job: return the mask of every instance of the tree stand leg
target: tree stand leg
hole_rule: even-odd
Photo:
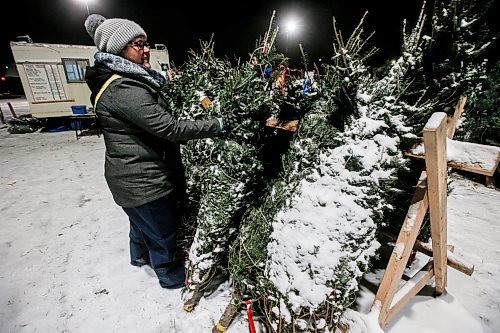
[[[15,112],[14,108],[10,102],[7,102],[7,104],[13,117],[16,118],[17,118],[17,114]]]
[[[6,123],[1,107],[0,108],[0,120],[3,124],[7,124]]]
[[[485,176],[485,186],[490,188],[494,188],[495,186],[495,181],[493,176]]]

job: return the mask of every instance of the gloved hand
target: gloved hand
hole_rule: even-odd
[[[229,133],[241,122],[242,118],[242,113],[240,108],[233,108],[229,113],[221,117],[222,123],[222,129],[225,134]]]

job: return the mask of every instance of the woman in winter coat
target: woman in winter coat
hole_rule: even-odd
[[[179,288],[184,285],[185,273],[183,260],[176,257],[176,242],[179,219],[178,204],[185,196],[185,177],[180,152],[179,142],[194,139],[214,137],[231,130],[238,118],[235,112],[224,118],[194,121],[180,120],[174,118],[158,90],[165,84],[165,78],[158,72],[149,67],[150,50],[145,31],[136,22],[118,18],[107,19],[97,14],[91,14],[85,22],[85,27],[98,49],[93,66],[87,68],[85,77],[91,92],[91,102],[95,108],[106,145],[105,162],[105,178],[116,203],[123,208],[130,220],[130,246],[131,264],[135,266],[151,265],[159,280],[160,285],[165,288]]]

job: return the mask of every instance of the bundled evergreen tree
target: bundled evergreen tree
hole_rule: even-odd
[[[281,178],[271,185],[260,206],[252,209],[244,217],[240,234],[231,251],[231,271],[236,294],[256,300],[272,326],[279,332],[306,331],[330,331],[336,326],[343,311],[353,302],[359,279],[366,270],[378,246],[375,236],[377,224],[383,225],[383,212],[390,209],[390,203],[384,193],[405,163],[400,151],[401,137],[411,137],[410,128],[405,126],[402,111],[408,105],[398,103],[398,95],[403,91],[402,80],[411,68],[417,64],[420,50],[417,46],[421,30],[422,17],[417,27],[407,36],[404,53],[392,66],[383,80],[373,80],[363,61],[373,52],[366,49],[361,23],[345,44],[339,32],[335,31],[336,41],[332,65],[324,66],[325,75],[320,83],[321,97],[301,122],[287,157]]]
[[[260,157],[264,138],[264,126],[266,119],[277,112],[277,105],[273,100],[272,90],[267,89],[269,82],[261,77],[254,67],[247,62],[232,66],[229,62],[215,58],[212,42],[202,43],[202,49],[200,53],[191,52],[189,59],[166,89],[165,93],[170,101],[184,106],[184,113],[178,116],[193,119],[211,116],[221,116],[236,106],[243,115],[244,121],[222,139],[199,140],[187,143],[183,150],[183,157],[188,178],[189,207],[184,221],[191,225],[182,226],[188,231],[192,224],[197,226],[195,234],[187,232],[183,238],[183,245],[189,247],[189,290],[193,292],[193,296],[188,302],[194,306],[203,291],[226,267],[227,249],[237,229],[241,214],[264,186],[262,161]],[[270,29],[264,41],[265,48],[259,48],[254,55],[258,56],[264,68],[276,68],[283,59],[275,50],[272,43],[275,36]],[[209,98],[211,102],[205,111],[200,105],[199,96]]]
[[[219,59],[214,56],[214,44],[211,40],[207,42],[200,42],[200,49],[198,53],[190,49],[188,61],[180,68],[173,68],[173,80],[167,82],[163,90],[163,94],[171,105],[171,109],[177,112],[176,117],[186,119],[205,119],[212,115],[218,117],[229,110],[221,110],[215,108],[205,109],[209,100],[204,91],[210,86],[214,85],[218,88],[222,85],[226,75],[232,66],[230,62],[224,59]],[[179,229],[179,240],[180,246],[185,252],[189,252],[197,226],[196,217],[198,213],[201,194],[201,182],[205,176],[208,161],[207,154],[202,152],[215,140],[194,140],[186,142],[181,148],[183,161],[186,168],[187,190],[186,206],[183,211],[182,225]],[[201,103],[205,96],[206,100]],[[206,152],[210,152],[209,148]]]
[[[428,10],[430,19],[427,23],[425,30],[426,35],[421,44],[424,54],[424,58],[421,75],[415,75],[411,78],[414,82],[411,88],[413,94],[408,93],[406,99],[413,95],[411,102],[421,106],[422,112],[415,114],[407,114],[409,122],[415,127],[417,131],[421,131],[427,120],[433,112],[446,112],[451,115],[453,108],[460,96],[467,95],[469,103],[476,100],[476,95],[482,92],[487,67],[486,52],[492,45],[496,37],[494,32],[489,29],[485,17],[494,1],[490,0],[434,0],[429,2]],[[466,108],[464,116],[468,117]]]
[[[466,116],[458,134],[466,141],[500,146],[500,62],[497,62],[495,66],[488,72],[483,86],[483,90],[476,93],[473,98],[469,99],[469,105]]]
[[[465,140],[472,140],[474,129],[487,130],[484,114],[493,115],[495,111],[480,111],[482,102],[488,95],[483,92],[488,89],[487,76],[488,63],[486,53],[496,40],[495,33],[491,31],[485,18],[493,2],[489,0],[431,0],[424,4],[428,16],[423,29],[424,37],[418,42],[423,54],[423,61],[412,70],[412,74],[401,80],[407,88],[398,98],[400,104],[408,104],[403,109],[407,125],[413,127],[412,133],[420,136],[427,121],[434,112],[446,112],[451,115],[460,96],[468,96],[467,103],[462,117],[463,129],[459,128],[456,137]],[[419,162],[412,161],[414,167],[407,172],[402,169],[396,187],[401,190],[392,194],[401,202],[407,203],[410,198],[410,186],[415,183],[416,171],[422,168]],[[428,214],[419,234],[419,239],[427,242],[431,234]],[[407,210],[396,207],[392,214],[396,220],[400,220]],[[390,227],[389,232],[398,232],[399,226],[395,224]],[[495,126],[493,116],[491,125]],[[409,206],[405,204],[400,207]]]

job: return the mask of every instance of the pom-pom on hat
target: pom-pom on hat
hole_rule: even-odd
[[[125,19],[115,18],[107,19],[103,16],[98,14],[91,14],[86,20],[84,24],[88,33],[93,39],[99,51],[115,54],[119,54],[131,40],[138,36],[142,36],[147,37],[145,31],[135,22]]]

